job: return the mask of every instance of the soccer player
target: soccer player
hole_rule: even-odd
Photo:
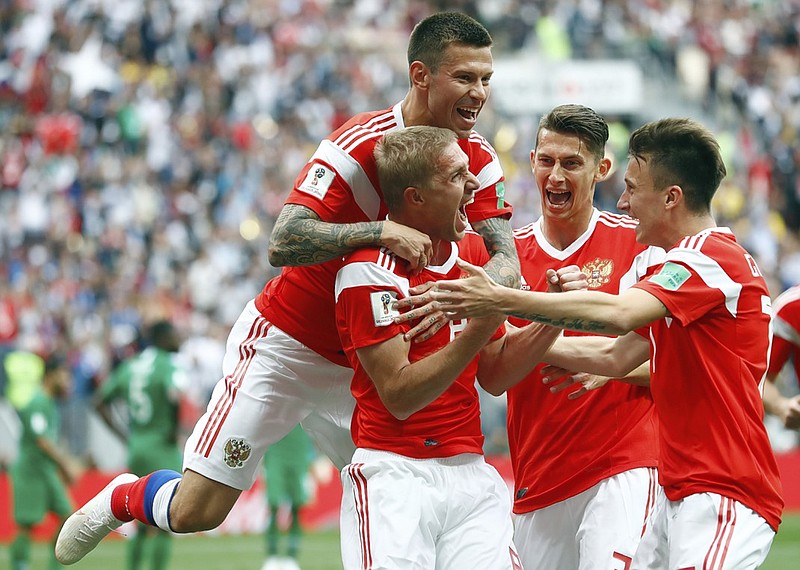
[[[349,429],[354,402],[348,386],[353,374],[339,340],[335,325],[333,285],[343,255],[360,247],[381,245],[409,261],[416,272],[426,265],[432,254],[430,239],[422,233],[389,220],[376,175],[372,151],[377,140],[387,132],[410,125],[433,125],[454,130],[480,184],[468,213],[473,228],[481,234],[491,257],[487,269],[500,282],[516,286],[520,274],[509,221],[511,207],[503,201],[503,173],[494,149],[472,129],[489,95],[492,72],[491,36],[481,24],[461,13],[443,12],[424,19],[413,29],[408,48],[410,89],[403,100],[389,109],[357,115],[323,141],[298,177],[272,232],[269,261],[274,265],[290,265],[247,305],[231,331],[223,364],[223,378],[216,386],[205,415],[199,420],[185,447],[183,474],[165,469],[138,480],[123,473],[67,521],[58,539],[57,556],[65,565],[81,560],[111,530],[132,519],[181,533],[213,529],[224,520],[241,492],[252,485],[265,450],[300,422],[321,450],[340,467],[350,462],[354,448]],[[422,338],[446,325],[446,318],[431,315],[411,330]]]
[[[41,384],[32,397],[18,412],[21,425],[18,455],[10,471],[13,493],[13,517],[18,530],[9,550],[12,570],[25,570],[30,568],[31,550],[31,535],[33,527],[42,521],[48,513],[54,513],[62,524],[73,508],[62,479],[71,485],[81,474],[82,468],[76,460],[63,451],[58,442],[59,416],[56,400],[63,398],[69,388],[70,378],[65,360],[60,355],[53,355],[44,360],[44,372]],[[47,565],[52,569],[59,567],[53,555]]]
[[[266,535],[267,558],[264,563],[261,570],[300,570],[297,561],[302,533],[300,514],[300,508],[308,502],[308,495],[305,482],[315,454],[311,440],[298,424],[285,437],[268,448],[264,458],[267,502],[269,510],[269,520]],[[281,506],[289,506],[289,521],[287,533],[286,557],[279,556],[280,520],[279,522]]]
[[[623,563],[631,560],[657,496],[657,441],[652,399],[648,387],[615,381],[576,400],[550,395],[550,387],[543,382],[543,364],[539,365],[522,381],[511,387],[484,377],[483,385],[496,396],[506,390],[508,435],[515,486],[515,540],[524,568],[586,569]],[[540,192],[542,218],[515,231],[515,241],[520,259],[524,290],[546,291],[545,269],[577,264],[587,276],[590,290],[617,294],[636,283],[648,270],[664,260],[664,250],[636,243],[635,219],[593,208],[595,185],[606,178],[612,165],[604,153],[609,131],[605,120],[591,109],[578,105],[564,105],[554,108],[541,119],[531,157],[532,171]],[[531,322],[513,317],[508,320],[519,327]],[[649,371],[644,367],[644,382],[649,384]]]
[[[421,273],[414,272],[410,265],[383,247],[365,248],[348,255],[336,278],[336,314],[339,333],[354,370],[352,389],[356,404],[351,431],[357,448],[351,464],[342,470],[341,545],[344,569],[379,568],[506,569],[521,568],[512,540],[511,502],[504,480],[483,458],[479,403],[475,380],[480,366],[517,371],[520,360],[544,351],[554,338],[546,335],[544,346],[514,351],[501,326],[505,317],[454,322],[423,342],[409,342],[405,336],[410,327],[393,323],[392,302],[406,295],[409,287],[430,280],[459,278],[460,270],[455,262],[460,256],[480,263],[488,255],[477,234],[468,234],[465,210],[481,183],[469,169],[469,161],[451,130],[429,127],[413,127],[385,134],[375,149],[377,172],[389,210],[389,218],[418,229],[430,236],[434,253]],[[535,342],[536,332],[521,331],[531,342]]]
[[[150,325],[146,335],[147,347],[115,368],[107,381],[101,385],[96,406],[101,418],[123,441],[127,441],[128,452],[127,467],[133,474],[143,476],[160,469],[180,470],[181,454],[177,442],[180,398],[189,385],[185,369],[176,361],[175,354],[180,349],[180,337],[171,322],[160,320]],[[151,570],[164,570],[168,567],[172,545],[171,534],[154,527],[138,523],[136,534],[127,547],[127,569],[138,570],[144,566],[145,553],[149,552]],[[121,428],[114,420],[110,407],[116,401],[124,401],[127,407],[128,429]]]
[[[776,298],[773,307],[775,317],[773,325],[774,334],[767,379],[764,389],[763,400],[766,411],[778,417],[787,429],[800,429],[800,395],[796,395],[790,398],[783,396],[775,385],[776,378],[790,359],[794,362],[795,379],[800,379],[800,285],[795,285],[784,292]]]
[[[752,256],[738,244],[729,229],[716,226],[709,205],[726,172],[716,140],[705,128],[692,120],[671,118],[648,123],[631,134],[624,190],[617,206],[639,221],[635,231],[638,241],[666,249],[666,261],[650,275],[620,294],[578,290],[558,296],[499,287],[478,267],[462,264],[470,278],[437,283],[426,291],[398,302],[399,307],[425,303],[425,307],[405,313],[400,321],[443,307],[452,318],[505,314],[577,331],[621,335],[617,338],[575,337],[557,340],[546,359],[560,366],[612,376],[624,375],[650,358],[651,390],[658,419],[659,453],[659,480],[666,495],[651,516],[630,568],[757,567],[765,560],[781,519],[783,501],[777,466],[763,422],[761,391],[765,380],[770,343],[771,306],[767,286]]]

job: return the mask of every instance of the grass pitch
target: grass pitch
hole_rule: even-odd
[[[187,535],[175,537],[170,570],[260,570],[265,558],[265,539],[258,535],[219,536],[205,535]],[[302,570],[342,570],[337,531],[306,533],[303,539],[299,560]],[[796,568],[800,559],[800,513],[786,515],[762,570],[787,570]],[[77,570],[125,570],[125,540],[106,540],[83,560],[71,567]],[[33,545],[33,558],[30,570],[46,570],[50,546],[41,542]],[[10,568],[7,543],[0,546],[0,568]]]

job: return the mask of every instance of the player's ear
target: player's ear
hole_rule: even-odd
[[[666,190],[664,196],[665,206],[667,209],[671,209],[675,207],[679,204],[684,200],[684,193],[682,188],[678,185],[670,185]]]
[[[600,160],[598,165],[597,172],[595,176],[595,181],[597,182],[605,180],[610,173],[612,168],[612,163],[611,158],[605,157]]]
[[[430,83],[430,77],[431,75],[430,70],[427,65],[419,61],[415,61],[411,63],[409,70],[409,77],[412,85],[421,89],[427,89]]]
[[[425,204],[425,199],[423,194],[418,187],[411,186],[407,186],[404,191],[404,199],[407,205],[416,207],[421,206]]]

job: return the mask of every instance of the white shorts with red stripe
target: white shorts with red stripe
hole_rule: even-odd
[[[761,516],[735,500],[712,493],[698,493],[677,501],[663,500],[657,506],[647,530],[634,557],[631,569],[688,570],[742,570],[759,568],[766,558],[775,534],[773,530]]]
[[[282,438],[300,422],[320,450],[340,468],[349,463],[355,448],[350,433],[350,424],[355,402],[350,391],[353,370],[332,363],[268,322],[250,301],[230,331],[223,363],[223,377],[216,385],[206,411],[197,423],[185,446],[183,466],[213,480],[241,490],[251,487],[261,467],[261,461],[267,448]]]
[[[605,479],[580,494],[550,506],[516,516],[514,539],[524,566],[530,569],[619,570],[628,569],[643,534],[648,518],[659,501],[663,502],[663,491],[657,481],[657,473],[655,468],[635,468]]]
[[[514,547],[510,492],[507,485],[495,469],[485,462],[483,455],[463,454],[448,458],[428,459],[414,459],[388,452],[358,448],[353,458],[353,463],[342,470],[343,494],[340,523],[341,549],[344,570],[454,570],[471,569],[492,570],[521,570],[522,566]]]

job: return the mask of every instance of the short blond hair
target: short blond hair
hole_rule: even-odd
[[[437,166],[439,159],[446,150],[458,140],[455,132],[443,128],[427,126],[413,126],[385,133],[376,146],[374,152],[379,183],[386,203],[390,211],[395,210],[402,203],[403,191],[408,187],[424,188],[428,186],[437,172]]]

